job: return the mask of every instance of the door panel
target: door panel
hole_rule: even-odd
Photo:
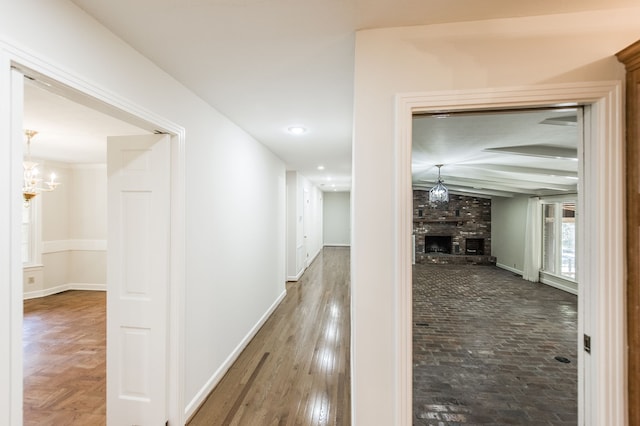
[[[164,135],[110,137],[107,144],[108,198],[108,264],[107,287],[108,291],[107,346],[107,421],[109,425],[163,425],[167,419],[167,292],[169,272],[170,202],[169,180],[170,160],[169,137]]]

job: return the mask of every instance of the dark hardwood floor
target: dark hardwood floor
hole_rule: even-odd
[[[350,348],[349,275],[350,253],[349,248],[324,248],[298,282],[287,284],[287,296],[233,365],[188,424],[194,426],[237,425],[350,425],[350,379],[349,358]]]
[[[24,426],[58,426],[62,425],[97,426],[105,424],[106,392],[106,343],[105,338],[106,292],[80,291],[68,291],[42,298],[26,300],[24,306],[23,344],[24,350]]]

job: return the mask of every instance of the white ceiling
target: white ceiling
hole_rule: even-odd
[[[32,138],[31,145],[32,157],[68,163],[83,163],[104,164],[106,160],[106,144],[108,136],[148,134],[149,132],[100,112],[70,100],[49,90],[46,86],[25,79],[24,113],[23,128],[39,132]]]
[[[156,0],[72,0],[80,7],[256,138],[284,160],[289,170],[296,170],[319,185],[330,180],[340,190],[350,188],[353,94],[354,33],[358,29],[427,24],[636,6],[637,0],[540,0],[533,2],[518,2],[511,0],[461,0],[444,2],[440,0],[175,0],[160,2]],[[295,137],[285,132],[290,125],[303,125],[309,130],[305,135]],[[326,167],[322,172],[316,168],[320,165]]]
[[[415,116],[413,122],[412,164],[413,186],[417,189],[429,189],[434,186],[438,176],[437,164],[442,164],[441,177],[448,189],[453,193],[509,197],[520,194],[536,195],[567,194],[576,193],[578,180],[578,151],[579,129],[576,109],[545,109],[507,112],[488,112],[469,114],[443,114]]]

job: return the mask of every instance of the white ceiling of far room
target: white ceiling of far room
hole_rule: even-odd
[[[577,190],[579,129],[576,109],[542,109],[538,110],[420,115],[413,117],[412,170],[414,188],[427,190],[434,186],[438,176],[437,164],[442,164],[441,177],[450,191],[457,194],[511,197],[515,195],[530,195],[575,194]]]
[[[603,0],[514,2],[510,0],[463,0],[452,2],[428,0],[342,0],[293,2],[289,0],[180,0],[172,1],[140,0],[133,2],[125,0],[98,1],[92,0],[71,0],[77,5],[249,133],[283,159],[289,170],[296,170],[318,185],[331,181],[339,190],[349,190],[351,183],[351,146],[352,136],[354,49],[355,31],[361,29],[430,24],[630,7],[636,6],[636,0]],[[292,125],[303,125],[309,130],[303,135],[291,135],[285,130]]]

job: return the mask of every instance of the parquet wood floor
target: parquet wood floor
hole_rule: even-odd
[[[319,255],[297,283],[287,283],[287,296],[239,357],[188,424],[192,426],[240,425],[245,426],[293,425],[333,425],[348,426],[350,422],[350,378],[349,363],[350,343],[349,248],[326,247]]]
[[[23,334],[24,356],[24,426],[30,426],[97,426],[106,424],[106,340],[105,336],[106,302],[106,293],[89,291],[69,291],[41,298],[24,301],[24,319]]]

